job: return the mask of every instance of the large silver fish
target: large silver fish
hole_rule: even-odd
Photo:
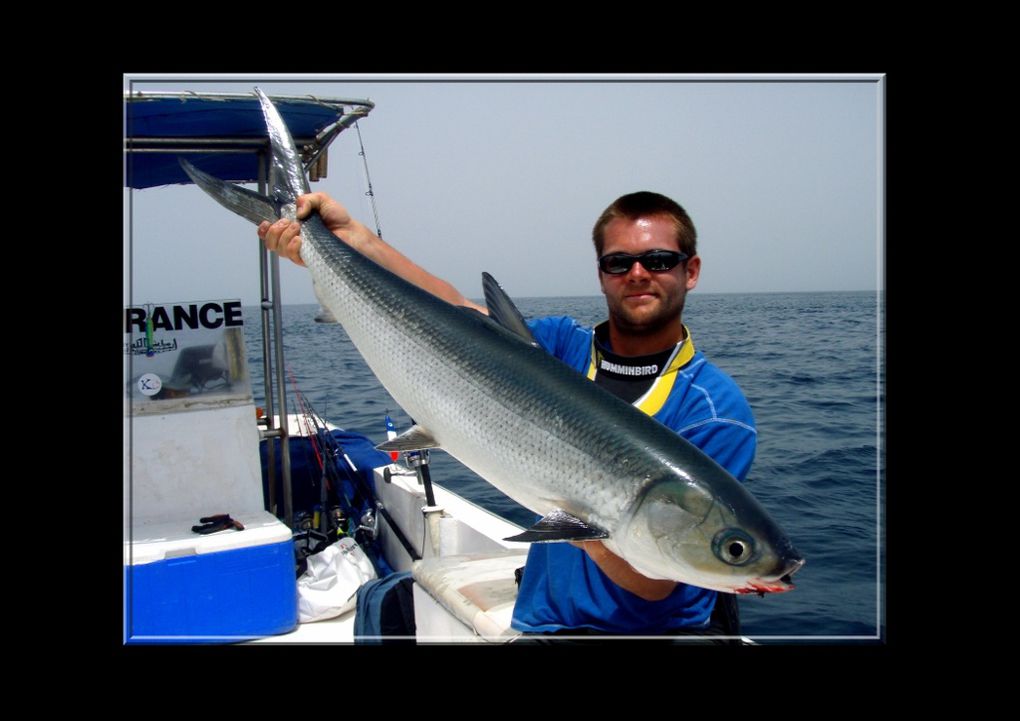
[[[804,562],[777,524],[739,482],[704,453],[660,423],[602,389],[537,346],[514,305],[489,275],[483,284],[491,317],[448,303],[394,275],[333,236],[316,213],[303,222],[301,256],[311,274],[319,300],[337,318],[384,387],[418,425],[380,449],[442,448],[511,498],[545,518],[515,540],[536,542],[599,539],[643,575],[733,593],[776,592],[792,588],[789,578]],[[226,207],[255,222],[293,215],[295,197],[310,191],[287,126],[269,99],[257,88],[272,142],[271,199],[220,181],[181,161],[192,179]]]

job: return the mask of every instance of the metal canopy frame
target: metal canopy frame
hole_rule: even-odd
[[[202,113],[206,118],[215,112],[214,104],[222,103],[223,109],[254,120],[236,134],[211,133],[184,135],[187,131],[159,134],[132,134],[130,121],[125,144],[127,152],[134,154],[210,155],[217,154],[264,154],[269,147],[255,93],[199,93],[192,91],[164,91],[158,92],[134,91],[124,93],[125,105],[147,108],[144,104],[171,101],[167,108],[168,112],[176,106],[182,108],[191,100],[205,104]],[[295,142],[301,152],[306,171],[313,181],[325,176],[325,160],[327,148],[339,134],[365,116],[374,108],[374,103],[366,99],[323,98],[312,95],[273,95],[272,99],[294,133]],[[295,119],[301,119],[301,130],[309,130],[309,121],[305,115],[312,108],[323,108],[337,115],[335,120],[315,129],[314,135],[304,134],[296,129]],[[169,177],[159,184],[190,183],[190,179],[172,163]],[[257,182],[253,172],[249,177],[220,177],[231,182]]]
[[[284,355],[282,337],[282,308],[278,256],[269,252],[259,243],[259,275],[262,321],[262,352],[266,418],[257,422],[266,427],[259,432],[262,439],[280,438],[283,488],[284,522],[293,529],[292,494]],[[269,147],[268,135],[132,135],[126,130],[125,153],[130,154],[210,155],[212,154],[257,154],[257,172],[254,178],[221,178],[233,182],[257,182],[259,193],[266,194]],[[370,100],[325,98],[309,95],[297,96],[275,95],[270,97],[286,120],[289,111],[308,105],[328,108],[336,112],[338,118],[310,135],[294,138],[311,181],[327,177],[327,149],[339,134],[367,115],[375,106]],[[255,93],[197,93],[192,91],[124,92],[125,108],[136,102],[172,100],[185,104],[190,100],[223,101],[225,108],[254,101],[252,112],[261,115]],[[275,446],[270,442],[268,446],[268,487],[270,512],[279,517],[275,495]],[[279,405],[280,427],[274,425],[274,378]],[[168,177],[166,184],[191,182]],[[275,357],[275,374],[272,361]]]

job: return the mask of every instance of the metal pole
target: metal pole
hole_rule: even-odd
[[[430,453],[428,449],[423,449],[405,454],[408,464],[416,470],[419,484],[423,484],[426,497],[426,506],[422,508],[429,538],[432,555],[436,557],[442,555],[441,532],[440,521],[443,512],[442,508],[436,505],[431,480],[429,465],[429,457]],[[423,547],[421,556],[425,557],[427,548]]]
[[[270,315],[269,288],[267,269],[267,251],[259,240],[260,291],[261,301],[262,348],[264,388],[266,411],[266,427],[271,433],[275,428],[273,399],[271,379]],[[269,512],[278,517],[275,483],[276,475],[274,434],[265,436],[267,447],[268,498]],[[266,190],[266,160],[264,151],[258,154],[258,191],[265,196]]]
[[[427,505],[431,507],[436,505],[431,481],[431,477],[429,468],[430,454],[429,449],[422,449],[405,453],[405,457],[407,464],[415,470],[418,478],[419,485],[424,485]]]
[[[281,432],[280,439],[282,451],[284,516],[285,523],[293,530],[293,517],[289,443],[289,426],[288,422],[284,370],[285,366],[283,348],[279,258],[278,254],[272,254],[270,261],[272,276],[274,336],[276,355],[276,376],[281,419],[280,428]]]

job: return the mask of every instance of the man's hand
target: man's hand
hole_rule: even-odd
[[[366,257],[411,283],[452,304],[470,307],[487,314],[487,309],[467,299],[454,287],[447,282],[427,272],[378,237],[364,224],[352,218],[345,207],[321,191],[300,196],[296,200],[296,217],[300,220],[308,218],[313,210],[317,210],[326,228],[338,238]],[[271,224],[265,221],[258,226],[258,235],[269,251],[275,252],[301,266],[305,265],[300,256],[301,240],[299,222],[281,219]]]
[[[325,226],[332,232],[343,240],[348,240],[344,235],[355,231],[355,223],[344,206],[323,193],[318,192],[300,196],[296,200],[297,210],[296,214],[299,221],[308,218],[313,210],[317,210]],[[305,266],[300,257],[300,222],[281,219],[274,223],[264,222],[258,226],[258,236],[264,243],[267,249],[289,259],[299,265]]]

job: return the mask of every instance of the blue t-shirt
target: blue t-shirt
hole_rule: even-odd
[[[659,601],[647,601],[613,583],[584,551],[567,543],[536,543],[531,545],[513,614],[511,627],[526,632],[550,632],[564,629],[585,628],[621,635],[650,635],[681,627],[706,627],[716,599],[716,592],[680,583],[668,597]],[[742,482],[746,478],[756,450],[756,429],[749,405],[735,382],[695,350],[690,334],[647,392],[633,404],[692,442]],[[535,338],[548,352],[593,379],[598,358],[593,329],[584,327],[569,317],[550,317],[527,322]]]

